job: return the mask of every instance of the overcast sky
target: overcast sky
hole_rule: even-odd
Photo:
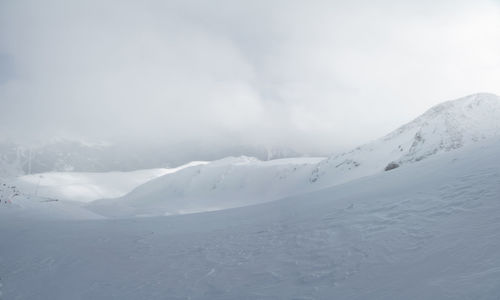
[[[62,135],[84,137],[91,140],[130,140],[137,141],[160,140],[166,144],[200,141],[222,147],[236,143],[289,146],[305,152],[331,151],[356,145],[383,135],[415,117],[434,104],[476,92],[500,93],[500,0],[451,1],[428,0],[410,1],[298,1],[288,0],[246,1],[222,0],[200,1],[177,0],[127,1],[88,0],[82,1],[46,1],[0,0],[0,130],[2,134],[27,138],[46,138]]]

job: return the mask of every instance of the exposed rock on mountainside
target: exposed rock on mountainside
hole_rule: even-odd
[[[435,106],[413,121],[397,129],[384,137],[337,156],[333,156],[321,162],[313,172],[310,179],[311,182],[336,183],[345,182],[350,180],[382,171],[392,163],[400,166],[407,163],[420,161],[433,155],[457,149],[481,140],[500,136],[500,97],[493,94],[481,93],[454,100],[445,102]]]

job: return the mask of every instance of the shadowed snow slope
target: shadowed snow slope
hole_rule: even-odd
[[[429,157],[454,150],[500,135],[500,97],[490,94],[476,94],[456,100],[445,102],[432,108],[417,119],[403,126],[382,138],[337,156],[333,156],[318,163],[317,159],[289,159],[264,162],[244,157],[227,159],[188,169],[153,180],[141,186],[122,198],[98,201],[90,205],[90,209],[107,216],[125,216],[179,214],[223,209],[248,205],[275,200],[298,193],[316,190],[350,181],[359,178],[420,161]]]
[[[491,139],[445,155],[436,155],[420,162],[311,193],[263,204],[214,212],[169,217],[71,221],[41,221],[5,213],[0,216],[0,251],[1,291],[6,299],[326,299],[498,299],[500,290],[500,140]]]

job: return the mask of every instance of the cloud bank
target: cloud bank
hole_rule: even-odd
[[[165,145],[202,143],[220,149],[236,144],[283,146],[305,152],[326,153],[353,146],[384,134],[421,113],[430,106],[442,101],[481,91],[500,94],[500,2],[492,0],[464,1],[227,1],[154,1],[38,1],[9,0],[0,2],[0,126],[3,135],[27,139],[41,139],[64,135],[113,141],[160,142]]]

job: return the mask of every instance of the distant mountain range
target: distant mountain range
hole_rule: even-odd
[[[185,144],[167,147],[160,144],[148,145],[121,143],[89,143],[74,139],[59,138],[32,145],[28,145],[11,141],[0,141],[0,177],[47,172],[60,171],[92,172],[129,171],[143,169],[179,166],[194,160],[214,160],[233,155],[246,155],[265,160],[288,157],[300,156],[302,155],[286,147],[275,147],[236,145],[220,150],[215,150],[203,145],[196,146]]]

